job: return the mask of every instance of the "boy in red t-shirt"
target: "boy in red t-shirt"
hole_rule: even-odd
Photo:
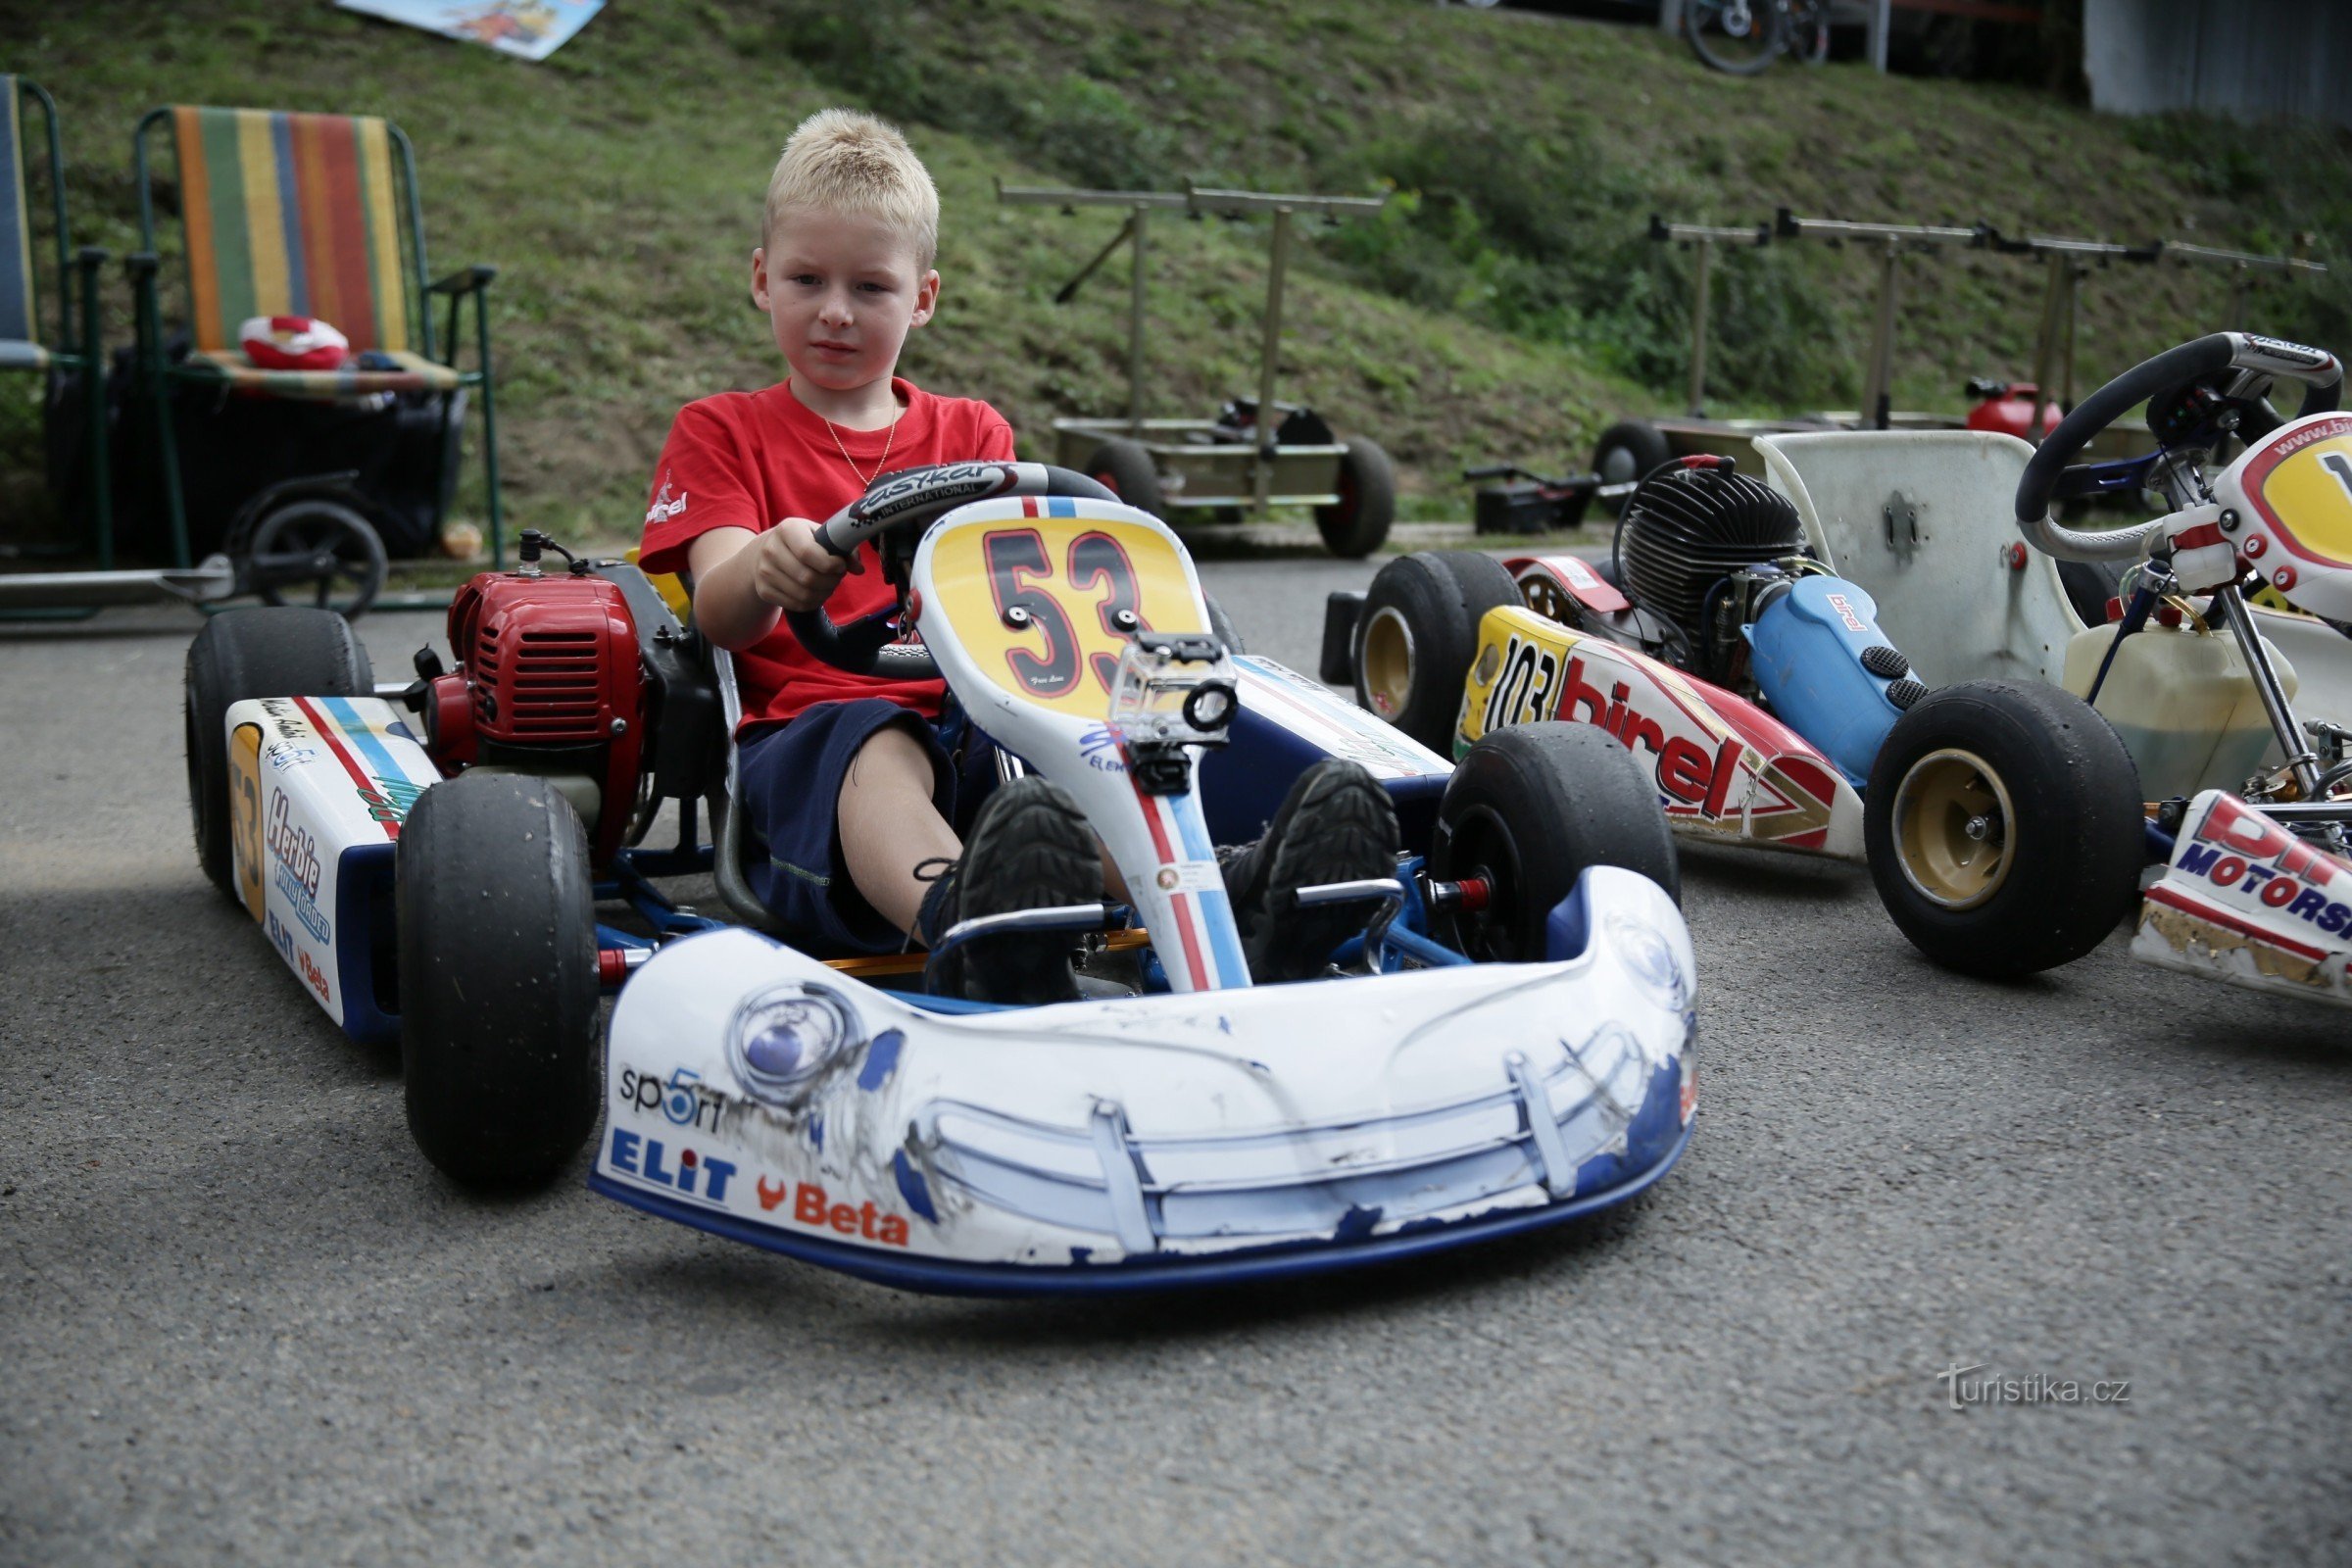
[[[788,141],[769,182],[761,244],[751,256],[751,299],[769,318],[790,375],[765,391],[706,397],[680,410],[661,458],[643,535],[643,567],[692,575],[696,626],[735,656],[743,705],[737,808],[767,853],[746,868],[757,892],[787,923],[853,952],[899,952],[910,937],[930,945],[956,919],[1101,898],[1104,873],[1098,843],[1066,792],[1032,774],[998,789],[995,750],[946,699],[944,683],[853,675],[813,659],[782,624],[780,612],[824,607],[842,624],[892,603],[871,542],[846,562],[819,546],[813,530],[885,471],[948,461],[1014,457],[1010,426],[986,403],[930,395],[892,374],[908,332],[930,319],[939,301],[937,194],[925,169],[896,129],[863,114],[829,109],[806,121]],[[1227,875],[1244,920],[1277,898],[1267,888],[1391,874],[1396,831],[1387,797],[1359,766],[1310,768],[1269,827],[1265,853],[1243,855]],[[988,1000],[1041,1002],[1075,996],[1064,935],[1014,932],[968,944],[951,986]],[[1302,842],[1286,855],[1272,848],[1288,820],[1385,820],[1362,849]]]

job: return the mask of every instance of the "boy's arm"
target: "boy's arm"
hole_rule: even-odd
[[[781,612],[814,610],[823,604],[846,571],[863,571],[854,558],[835,558],[817,542],[815,521],[789,516],[761,533],[735,527],[715,527],[696,536],[689,547],[689,566],[694,575],[694,616],[697,627],[717,646],[736,652],[750,647],[773,633]]]

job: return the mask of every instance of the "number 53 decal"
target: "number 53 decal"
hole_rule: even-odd
[[[933,545],[932,601],[948,614],[958,639],[981,670],[1003,687],[1041,706],[1097,715],[1103,713],[1120,653],[1134,630],[1207,631],[1176,547],[1158,531],[1119,519],[1048,517],[973,525],[946,533]]]

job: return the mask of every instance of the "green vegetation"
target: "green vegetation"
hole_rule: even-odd
[[[1878,77],[1857,65],[1724,78],[1657,32],[1396,0],[1289,0],[1280,6],[1114,0],[620,0],[542,67],[295,0],[54,6],[0,0],[0,67],[44,82],[65,116],[77,241],[135,247],[128,130],[147,106],[183,100],[383,113],[416,140],[435,268],[490,261],[511,516],[603,546],[633,537],[648,473],[675,407],[696,395],[773,380],[778,361],[742,290],[767,168],[790,126],[825,103],[853,101],[904,121],[938,176],[946,206],[942,319],[915,338],[905,368],[919,382],[995,401],[1042,456],[1052,416],[1123,406],[1125,263],[1113,262],[1066,308],[1052,293],[1112,231],[1112,216],[998,207],[992,180],[1170,187],[1183,182],[1397,193],[1381,218],[1318,231],[1295,270],[1282,386],[1396,454],[1417,515],[1461,507],[1454,466],[1486,458],[1579,466],[1600,424],[1681,401],[1690,258],[1643,237],[1647,215],[1753,223],[1781,206],[1826,215],[2281,249],[2306,230],[2335,270],[2316,285],[2255,288],[2242,325],[2352,347],[2352,136],[2316,127],[2240,127],[2190,118],[2113,121],[2030,89]],[[1869,326],[1871,263],[1851,252],[1805,245],[1727,255],[1715,274],[1716,412],[1852,406]],[[1262,287],[1263,226],[1161,223],[1153,231],[1152,411],[1204,414],[1250,384]],[[2042,281],[2030,262],[1971,253],[1907,263],[1898,402],[1953,410],[1970,373],[2027,375]],[[2096,276],[2084,287],[2081,375],[2090,383],[2170,342],[2228,322],[2231,281],[2211,270],[2172,266]],[[24,425],[24,378],[8,379],[0,422]],[[108,302],[118,340],[127,338],[127,292],[114,274]]]

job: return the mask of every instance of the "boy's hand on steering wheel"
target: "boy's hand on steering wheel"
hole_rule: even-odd
[[[847,571],[862,573],[863,568],[854,557],[836,557],[816,538],[820,524],[806,517],[786,517],[755,540],[754,593],[763,603],[787,612],[808,612],[823,606]]]

